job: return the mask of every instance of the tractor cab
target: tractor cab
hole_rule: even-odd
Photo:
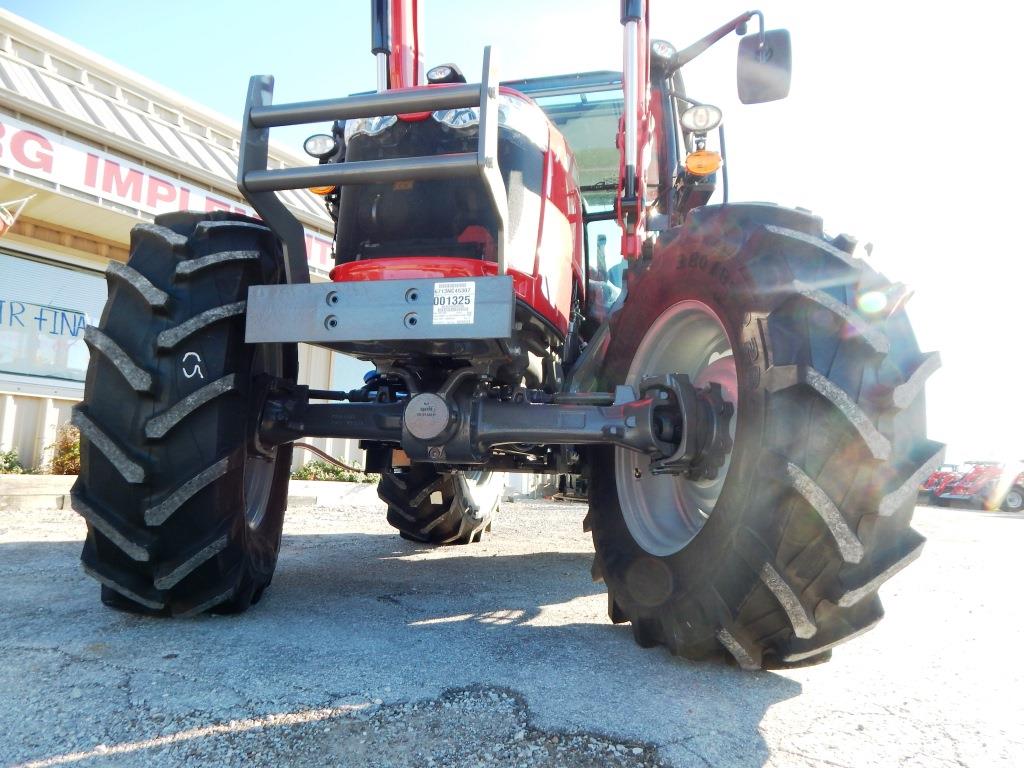
[[[619,184],[620,162],[617,138],[624,109],[624,100],[621,71],[599,71],[595,72],[510,81],[508,85],[531,98],[545,113],[574,155],[583,212],[584,236],[583,240],[586,289],[582,310],[585,318],[584,337],[588,337],[608,316],[610,309],[623,293],[626,262],[620,246],[620,230],[616,218],[615,201]],[[647,199],[660,200],[659,189],[671,187],[671,173],[678,164],[676,135],[670,129],[665,139],[654,137],[647,173],[648,184]],[[662,108],[664,114],[675,114],[672,100],[665,98]],[[659,131],[678,123],[674,120],[659,124]],[[651,98],[666,97],[663,92],[656,89]],[[663,180],[661,168],[670,176]]]

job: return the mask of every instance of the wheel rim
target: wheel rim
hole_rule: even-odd
[[[1007,495],[1005,502],[1007,508],[1012,511],[1019,511],[1023,505],[1024,507],[1024,495],[1017,491],[1011,490]]]
[[[243,500],[246,521],[252,530],[259,527],[266,513],[272,491],[278,452],[277,446],[270,450],[269,455],[256,451],[250,440],[243,469]],[[283,373],[283,357],[280,345],[267,345],[258,345],[253,359],[251,380],[262,374],[280,377]],[[249,419],[249,423],[257,427],[258,414]]]
[[[500,504],[506,481],[506,473],[478,470],[462,472],[465,478],[474,503],[481,507],[485,514],[489,513]]]
[[[689,544],[706,523],[717,503],[731,462],[731,451],[714,480],[692,481],[680,475],[652,475],[649,470],[652,457],[622,448],[615,448],[615,470],[619,501],[627,527],[637,544],[653,556],[666,556],[676,553]],[[642,377],[676,372],[686,374],[699,389],[714,381],[722,387],[722,397],[733,405],[734,411],[729,427],[733,441],[738,413],[737,394],[738,390],[735,360],[725,327],[712,309],[699,301],[688,300],[675,304],[664,311],[647,331],[636,352],[625,382],[636,390]]]

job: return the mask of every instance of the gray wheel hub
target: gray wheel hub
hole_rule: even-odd
[[[1024,495],[1019,491],[1013,488],[1007,495],[1004,503],[1006,508],[1010,511],[1018,512],[1024,505]]]
[[[682,475],[655,475],[650,472],[651,457],[623,448],[615,448],[615,471],[619,502],[626,525],[637,544],[650,554],[662,557],[674,554],[688,545],[702,528],[714,510],[727,476],[731,460],[731,450],[726,456],[716,478],[708,480],[691,480]],[[701,301],[688,300],[669,306],[653,323],[640,342],[627,376],[626,384],[636,388],[643,377],[673,373],[687,374],[697,389],[713,382],[721,386],[723,400],[732,404],[735,416],[729,422],[730,437],[735,441],[735,425],[738,417],[737,400],[738,387],[735,360],[725,327],[715,312]]]

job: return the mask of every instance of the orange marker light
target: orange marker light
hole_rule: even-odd
[[[328,186],[318,186],[309,188],[309,190],[315,194],[323,196],[330,194],[336,190],[336,185],[330,185]]]
[[[695,176],[707,176],[715,172],[720,168],[722,163],[721,156],[716,152],[708,150],[699,150],[689,154],[686,158],[685,163],[685,167],[688,173]]]

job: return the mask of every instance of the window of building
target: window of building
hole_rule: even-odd
[[[88,349],[84,342],[84,327],[97,324],[106,300],[106,285],[102,274],[51,263],[0,251],[0,352],[0,372],[46,378],[84,382],[89,359]]]

